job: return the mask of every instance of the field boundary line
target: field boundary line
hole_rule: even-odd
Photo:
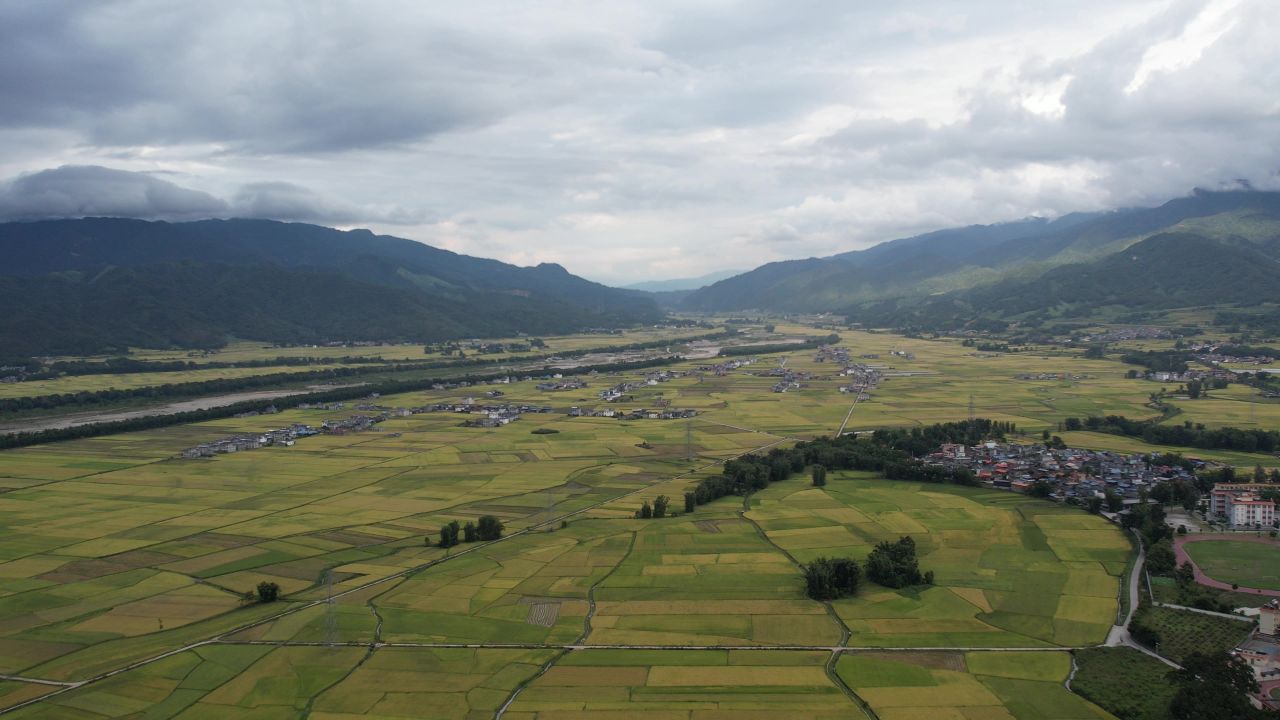
[[[299,604],[269,616],[235,627],[211,637],[135,661],[92,677],[77,681],[68,681],[60,689],[46,695],[0,709],[0,716],[47,700],[70,690],[80,688],[202,646],[221,642],[229,636],[329,602],[329,598],[321,598]],[[440,564],[514,538],[530,534],[555,523],[590,511],[619,500],[650,490],[653,483],[529,526],[498,539],[478,544],[455,553],[426,562],[333,594],[334,600],[427,570]],[[742,452],[728,458],[718,459],[673,476],[664,481],[677,480],[730,461],[790,441],[781,439]],[[469,647],[466,645],[441,645],[438,647]],[[63,681],[49,680],[43,684],[59,684]]]

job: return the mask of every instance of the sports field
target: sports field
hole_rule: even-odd
[[[644,373],[590,376],[585,389],[548,393],[523,380],[501,386],[502,403],[548,405],[554,410],[493,429],[465,427],[454,413],[431,413],[389,419],[372,432],[307,437],[296,444],[187,461],[174,457],[184,448],[232,434],[350,415],[351,411],[290,410],[268,417],[233,418],[5,451],[0,463],[0,674],[64,683],[94,680],[76,689],[17,681],[0,682],[0,705],[12,706],[44,692],[55,694],[16,713],[15,717],[121,717],[149,708],[148,717],[394,717],[430,712],[435,717],[492,717],[509,702],[504,718],[761,717],[796,708],[817,717],[857,717],[861,697],[883,718],[924,716],[921,705],[901,704],[886,688],[957,687],[967,717],[1096,717],[1059,684],[1061,649],[1099,643],[1110,626],[1129,545],[1112,525],[1078,510],[1001,491],[890,482],[859,473],[832,473],[824,490],[797,476],[751,497],[722,499],[684,515],[682,493],[733,456],[835,431],[851,404],[832,365],[815,362],[812,351],[793,350],[719,376],[709,371],[639,388],[623,408],[669,405],[700,411],[691,422],[568,417],[568,407],[603,408],[598,391]],[[885,383],[853,411],[849,430],[967,418],[969,408],[1037,432],[1067,415],[1111,411],[1141,417],[1146,388],[1124,379],[1125,365],[1067,354],[978,357],[958,343],[849,332],[843,343],[890,373]],[[936,572],[935,586],[894,591],[867,582],[858,596],[824,605],[804,596],[797,564],[821,555],[864,556],[875,542],[905,534],[917,540],[922,569]],[[500,542],[441,550],[433,544],[441,524],[496,515],[508,528]],[[479,397],[487,388],[460,387],[379,398],[384,407],[407,407]],[[680,517],[634,520],[634,510],[662,493]],[[811,375],[802,388],[771,392],[781,361]],[[284,599],[272,604],[244,603],[242,596],[264,580],[279,584]],[[1002,667],[1006,655],[961,649],[1034,648],[1017,656],[1038,670]],[[1053,368],[1078,379],[1022,382],[1012,375]],[[867,662],[896,671],[912,681],[868,675]],[[948,649],[943,667],[911,648]],[[859,648],[834,662],[833,649]]]
[[[1280,544],[1223,540],[1206,540],[1187,543],[1182,547],[1202,571],[1213,579],[1246,587],[1280,590]]]

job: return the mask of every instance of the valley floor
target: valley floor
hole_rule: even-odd
[[[628,420],[568,416],[569,407],[605,407],[597,392],[638,374],[589,376],[587,388],[544,393],[530,381],[501,386],[502,401],[554,407],[497,428],[465,427],[454,412],[391,418],[370,431],[301,438],[296,444],[192,460],[175,457],[185,448],[229,435],[348,416],[351,411],[291,410],[5,451],[0,456],[0,701],[15,717],[348,718],[762,718],[796,710],[814,718],[1107,718],[1107,713],[1063,688],[1072,666],[1068,649],[1101,645],[1115,621],[1130,545],[1117,528],[1080,510],[1001,491],[887,481],[866,473],[833,473],[821,490],[799,475],[743,499],[730,496],[684,513],[683,493],[731,457],[846,429],[921,425],[981,414],[1036,433],[1070,414],[1150,415],[1143,384],[1124,378],[1125,365],[1064,354],[978,357],[958,344],[849,332],[842,344],[886,367],[889,379],[853,410],[836,367],[804,349],[772,355],[721,376],[711,371],[645,386],[621,406],[696,408],[693,420]],[[804,596],[798,564],[823,555],[863,558],[874,543],[903,535],[916,539],[922,569],[936,571],[935,585],[894,591],[867,582],[854,598],[821,604]],[[442,549],[433,545],[442,524],[494,515],[508,526],[503,540]],[[487,388],[457,388],[378,398],[388,407],[457,402]],[[779,357],[790,369],[812,374],[800,388],[771,392]],[[635,509],[660,495],[670,496],[676,517],[636,520]],[[280,585],[282,601],[252,605],[241,598],[265,580]],[[1013,376],[1055,369],[1081,380],[1019,381]]]

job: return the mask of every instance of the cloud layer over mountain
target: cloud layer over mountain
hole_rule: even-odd
[[[1280,6],[1268,0],[969,2],[926,0],[877,6],[820,0],[800,2],[468,3],[227,3],[175,5],[154,0],[50,2],[0,4],[0,178],[0,217],[17,218],[103,214],[174,218],[236,214],[380,229],[453,249],[523,263],[550,261],[607,281],[684,276],[787,257],[827,254],[938,227],[1138,204],[1242,180],[1263,188],[1280,186]]]

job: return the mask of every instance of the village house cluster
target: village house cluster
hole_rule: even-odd
[[[628,420],[654,419],[663,420],[692,418],[698,415],[697,410],[668,408],[664,409],[652,409],[640,408],[627,411],[606,408],[589,410],[578,407],[571,407],[567,414],[572,417],[601,417]]]
[[[1258,495],[1261,490],[1270,486],[1254,484],[1216,484],[1210,494],[1209,503],[1209,511],[1212,516],[1235,528],[1268,528],[1273,526],[1275,521],[1275,501],[1265,500]]]
[[[9,384],[21,382],[28,374],[26,366],[0,366],[0,384]]]
[[[522,414],[544,414],[553,412],[553,408],[546,406],[499,404],[477,404],[475,397],[467,397],[457,403],[439,403],[407,409],[407,414],[434,413],[451,413],[464,414],[468,416],[463,425],[470,427],[497,427],[506,425],[519,419]],[[497,397],[503,394],[499,390],[486,393],[489,397]]]
[[[848,383],[840,385],[839,392],[855,394],[859,401],[868,399],[870,391],[876,389],[883,378],[882,370],[860,363],[853,363],[847,365],[842,371],[842,376],[848,379]]]
[[[1231,371],[1218,368],[1201,370],[1197,369],[1189,369],[1185,372],[1169,371],[1147,371],[1141,375],[1146,379],[1161,382],[1180,382],[1222,380],[1232,382],[1238,380],[1238,375]]]
[[[731,371],[754,364],[757,360],[754,357],[742,359],[734,359],[719,363],[708,365],[700,365],[695,367],[695,370],[700,373],[709,373],[717,377],[722,377],[728,375]]]
[[[632,399],[631,393],[637,390],[667,382],[671,380],[687,376],[692,373],[685,371],[660,370],[646,373],[641,380],[633,381],[627,381],[614,385],[599,392],[598,397],[603,401],[612,403]]]
[[[583,389],[588,387],[588,383],[577,378],[563,379],[563,375],[557,374],[552,376],[552,380],[542,382],[536,385],[537,390],[547,392],[553,392]]]
[[[513,341],[503,342],[476,340],[453,342],[437,343],[425,345],[423,349],[425,354],[440,353],[448,356],[457,355],[464,356],[469,353],[483,355],[527,352],[546,347],[545,341],[535,338],[527,341]]]
[[[790,390],[803,388],[805,383],[813,378],[812,373],[792,370],[784,365],[772,369],[764,374],[769,377],[778,378],[771,390],[776,393],[784,393]]]
[[[292,446],[298,438],[319,434],[321,430],[305,424],[295,424],[287,427],[271,430],[258,434],[243,434],[204,443],[182,451],[181,457],[188,459],[211,457],[217,454],[224,454],[252,450],[264,447],[277,446]]]
[[[1206,344],[1193,345],[1188,349],[1194,353],[1195,359],[1208,365],[1217,365],[1225,363],[1235,364],[1264,365],[1273,364],[1274,358],[1265,355],[1253,356],[1240,356],[1225,354],[1218,351],[1224,346],[1217,344]]]
[[[945,444],[925,459],[926,463],[951,468],[969,468],[984,485],[1024,492],[1039,480],[1048,483],[1052,491],[1051,497],[1064,501],[1073,498],[1080,500],[1104,496],[1108,490],[1124,498],[1129,503],[1138,503],[1142,488],[1149,488],[1158,483],[1176,480],[1195,481],[1194,473],[1181,467],[1149,464],[1143,456],[1070,448],[1057,450],[1041,444],[1026,445],[989,442],[971,447],[959,444]]]
[[[1137,326],[1110,330],[1105,332],[1078,336],[1074,340],[1086,343],[1105,343],[1129,341],[1143,339],[1169,339],[1173,337],[1173,333],[1166,328],[1147,326]]]

